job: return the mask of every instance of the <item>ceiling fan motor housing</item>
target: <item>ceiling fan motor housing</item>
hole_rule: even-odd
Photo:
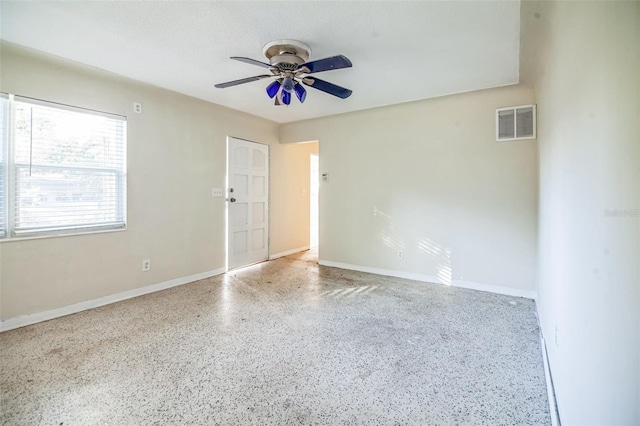
[[[286,54],[284,55],[279,55],[275,56],[270,59],[270,65],[278,67],[282,71],[288,71],[295,72],[300,65],[306,62],[296,55]]]
[[[268,43],[263,47],[263,52],[272,66],[276,66],[281,70],[294,72],[301,65],[307,62],[310,56],[311,48],[305,44],[294,40],[275,40]]]

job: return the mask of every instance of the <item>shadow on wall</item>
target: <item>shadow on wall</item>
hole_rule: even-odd
[[[419,255],[427,260],[429,265],[433,265],[437,270],[436,276],[439,283],[450,286],[453,284],[452,262],[451,261],[452,253],[451,249],[445,248],[436,242],[421,234],[418,238],[416,248]],[[391,216],[374,205],[374,217],[380,218],[384,223],[377,237],[384,245],[396,251],[400,250],[404,251],[407,245],[396,229]]]

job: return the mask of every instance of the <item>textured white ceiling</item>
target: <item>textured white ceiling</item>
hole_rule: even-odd
[[[509,84],[518,83],[520,10],[519,1],[331,2],[309,2],[305,1],[223,2],[202,1],[142,2],[126,1],[34,2],[1,0],[1,39],[76,61],[282,123]],[[296,39],[312,47],[311,60],[343,53],[352,60],[353,68],[321,73],[318,77],[354,90],[352,96],[344,101],[308,87],[307,101],[302,105],[294,98],[289,107],[275,107],[265,92],[268,79],[226,89],[213,88],[216,83],[262,74],[262,68],[231,60],[229,56],[244,56],[263,61],[262,46],[273,39]]]

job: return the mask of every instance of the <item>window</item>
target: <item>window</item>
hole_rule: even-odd
[[[10,96],[2,99],[4,122],[8,131],[3,132],[2,145],[9,145],[3,152],[1,167],[8,170],[0,184],[1,228],[5,237],[23,237],[41,235],[53,235],[124,228],[126,223],[126,118],[118,116],[26,98]]]
[[[7,186],[6,182],[7,168],[6,164],[8,140],[8,116],[9,112],[8,97],[5,93],[0,93],[0,238],[4,238],[6,235],[6,209],[6,194]]]

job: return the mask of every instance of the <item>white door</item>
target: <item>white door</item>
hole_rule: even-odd
[[[231,269],[260,262],[268,259],[268,198],[269,176],[269,146],[232,138],[228,138],[228,245],[227,249],[228,261],[228,268]]]

